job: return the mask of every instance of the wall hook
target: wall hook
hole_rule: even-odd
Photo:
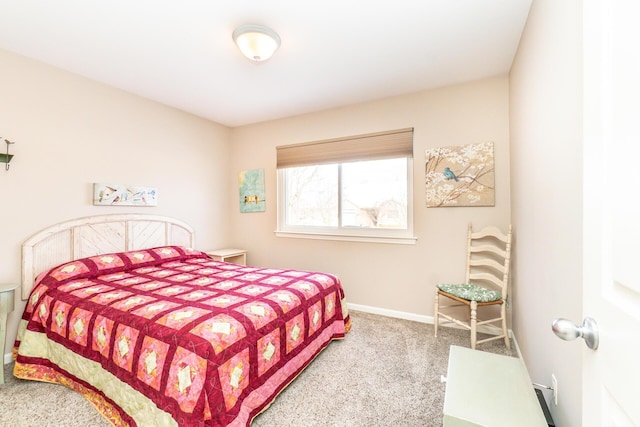
[[[9,154],[9,145],[11,145],[15,143],[16,142],[9,141],[8,139],[4,139],[4,140],[6,144],[6,154],[0,154],[0,163],[4,162],[5,164],[5,170],[9,171],[10,163],[13,157],[14,156]],[[0,137],[1,140],[3,138],[1,137]]]

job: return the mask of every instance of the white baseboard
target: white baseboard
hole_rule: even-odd
[[[511,338],[513,344],[517,354],[518,358],[520,358],[523,362],[524,364],[524,360],[521,352],[516,338],[512,331],[513,330],[509,330],[509,334]]]
[[[404,312],[369,306],[361,305],[357,304],[347,303],[347,307],[351,310],[359,311],[374,314],[395,318],[420,322],[423,323],[433,324],[434,320],[432,316],[420,315],[412,313]]]
[[[359,311],[379,315],[430,324],[434,324],[434,316],[421,315],[413,313],[404,312],[369,306],[349,303],[347,303],[347,307],[351,310]],[[486,325],[482,325],[478,328],[478,332],[494,335],[498,335],[502,334],[502,330],[496,326]],[[512,330],[508,329],[508,333],[515,343],[516,342],[516,349],[520,358],[521,358],[521,354]],[[451,327],[461,329],[461,327],[453,323],[441,323],[439,327]]]
[[[12,362],[13,360],[12,353],[7,353],[9,354],[4,354],[4,356],[3,360],[4,364],[8,364]]]

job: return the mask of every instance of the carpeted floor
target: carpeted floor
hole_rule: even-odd
[[[315,426],[350,427],[383,427],[392,426],[421,427],[440,426],[444,401],[445,384],[440,381],[441,375],[446,375],[449,345],[469,346],[468,332],[450,328],[441,328],[438,339],[433,338],[433,325],[351,311],[352,329],[344,341],[336,341],[329,345],[305,371],[284,390],[266,411],[255,418],[251,427],[311,427]],[[0,386],[0,427],[58,426],[63,427],[110,426],[83,397],[63,386],[19,380],[12,376],[12,364],[5,366],[5,384]],[[515,356],[515,350],[507,351],[502,339],[478,346],[480,350]]]

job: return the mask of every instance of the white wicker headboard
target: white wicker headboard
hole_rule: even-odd
[[[166,245],[178,245],[192,248],[195,244],[195,234],[193,229],[184,222],[168,217],[143,214],[112,214],[78,218],[53,225],[31,236],[22,244],[22,300],[28,298],[37,275],[54,266],[76,259],[107,253],[127,251]]]

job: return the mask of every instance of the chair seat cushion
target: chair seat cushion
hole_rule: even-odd
[[[441,284],[437,286],[439,290],[469,301],[488,302],[497,301],[501,299],[501,293],[497,291],[488,289],[472,283],[467,283],[463,284]]]

